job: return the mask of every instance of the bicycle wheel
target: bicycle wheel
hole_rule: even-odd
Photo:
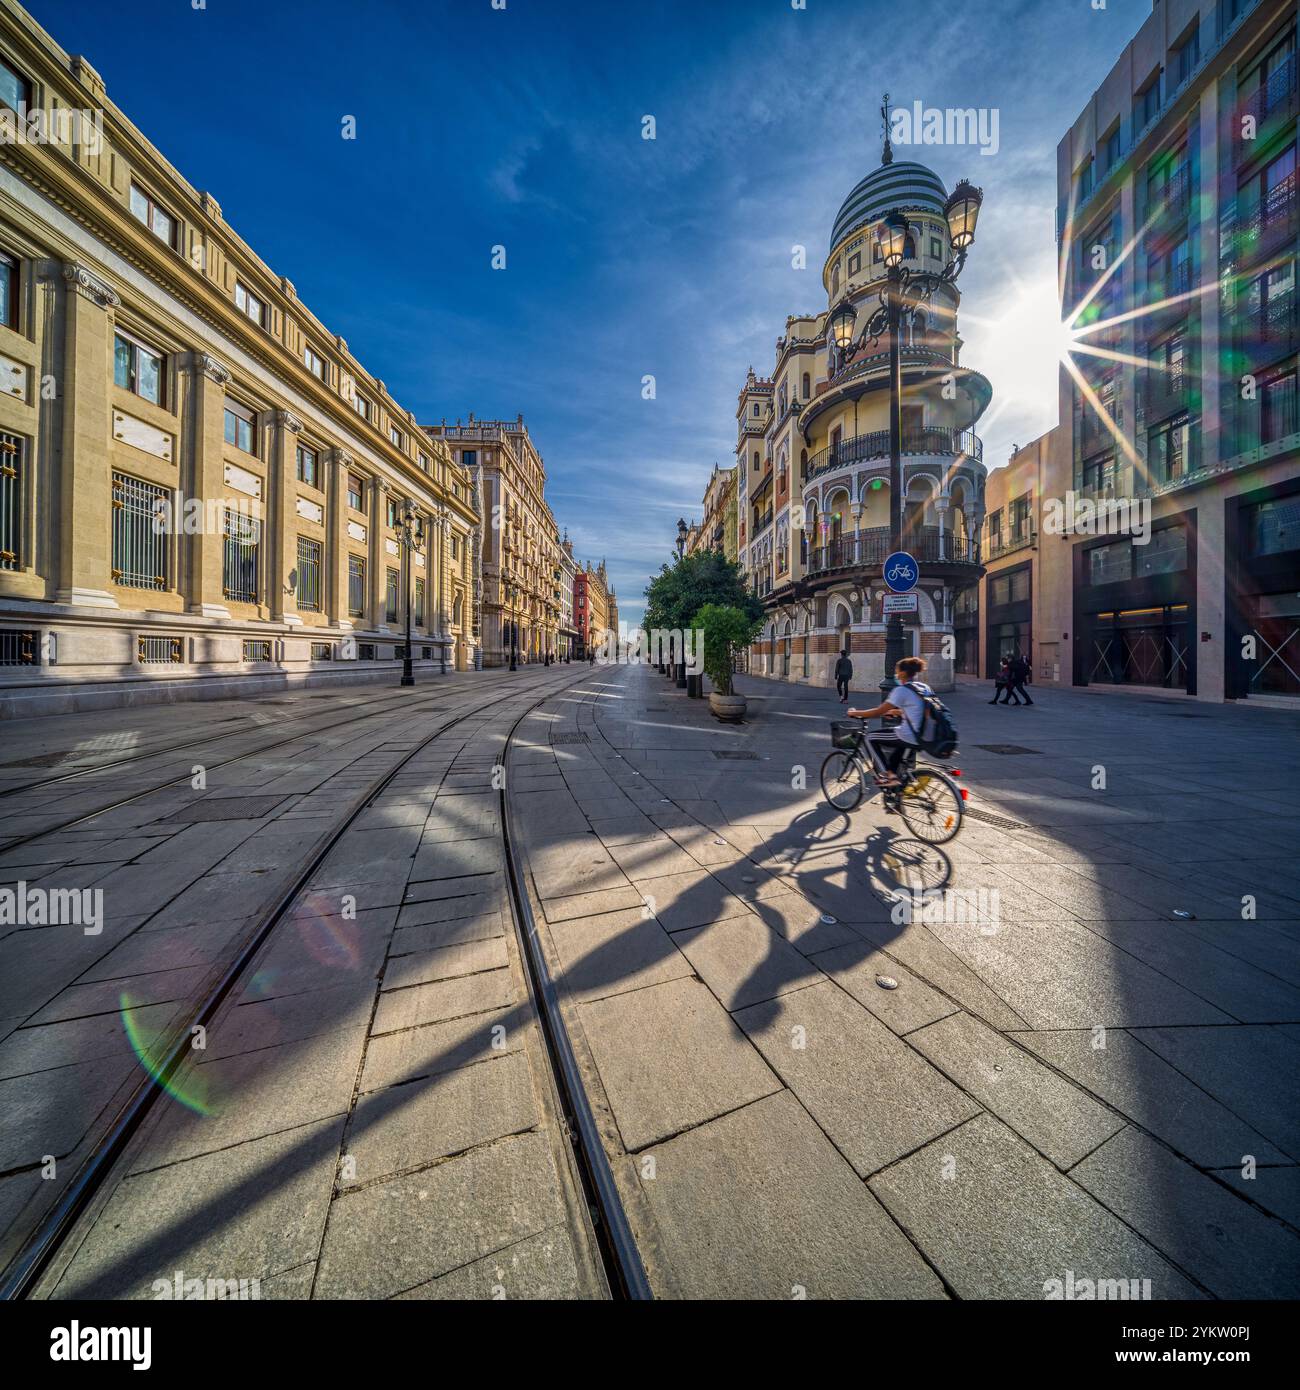
[[[864,785],[860,766],[855,757],[848,752],[836,750],[830,753],[823,762],[820,775],[822,788],[827,801],[838,810],[850,811],[860,803],[864,794]]]
[[[940,844],[951,840],[960,830],[963,817],[963,802],[959,789],[947,775],[934,769],[920,769],[901,791],[899,798],[899,810],[906,825],[919,839],[931,844]]]

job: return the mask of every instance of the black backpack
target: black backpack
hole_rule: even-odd
[[[958,735],[957,727],[948,708],[934,694],[925,694],[917,690],[915,683],[907,682],[907,687],[913,690],[920,698],[924,707],[921,730],[912,730],[917,736],[920,747],[929,754],[940,759],[947,759],[957,751]]]

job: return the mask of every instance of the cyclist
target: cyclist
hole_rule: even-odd
[[[896,664],[895,673],[898,683],[882,704],[865,710],[849,708],[847,713],[850,717],[867,719],[878,717],[902,716],[896,730],[867,731],[866,740],[875,767],[884,769],[884,775],[877,777],[883,787],[890,788],[901,786],[900,771],[905,763],[909,767],[914,765],[925,709],[921,696],[934,694],[929,685],[917,679],[926,668],[926,661],[920,657],[905,657]]]

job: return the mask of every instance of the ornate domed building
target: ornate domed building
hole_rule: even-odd
[[[874,341],[862,337],[887,279],[879,232],[887,213],[901,211],[909,222],[903,265],[909,272],[939,274],[952,259],[945,185],[934,171],[916,162],[894,161],[887,141],[883,162],[852,189],[836,217],[823,273],[826,310],[788,318],[770,379],[749,373],[738,406],[738,538],[742,565],[769,612],[750,670],[814,684],[832,684],[835,656],[846,646],[854,659],[856,688],[870,688],[884,673],[885,625],[881,571],[890,546],[889,349],[887,333]],[[958,593],[977,584],[981,574],[978,539],[984,508],[985,471],[975,426],[993,394],[987,378],[961,363],[957,316],[961,294],[950,280],[937,285],[929,301],[905,316],[900,332],[902,383],[903,546],[921,563],[917,613],[905,616],[905,650],[926,656],[936,688],[950,688],[956,663],[953,619]],[[847,304],[856,315],[851,345],[842,352],[830,331],[831,315]]]

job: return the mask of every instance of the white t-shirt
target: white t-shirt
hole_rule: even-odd
[[[922,695],[930,695],[934,692],[925,682],[915,681],[911,686],[899,684],[889,694],[886,702],[900,710],[904,717],[895,730],[896,736],[903,742],[914,746],[918,746],[918,735],[922,728],[925,711]]]

